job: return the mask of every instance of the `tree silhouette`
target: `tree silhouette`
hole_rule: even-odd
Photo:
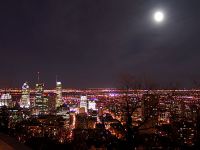
[[[147,80],[147,78],[143,79],[144,80],[140,79],[140,80],[132,75],[128,74],[121,76],[121,86],[124,90],[126,94],[125,95],[123,98],[123,99],[125,103],[122,109],[124,109],[124,111],[126,115],[126,139],[130,149],[134,147],[135,142],[134,141],[134,137],[138,134],[139,130],[144,130],[144,128],[142,129],[141,127],[155,116],[157,115],[156,112],[156,108],[158,104],[158,97],[154,94],[148,94],[149,92],[154,93],[153,91],[157,86],[158,85],[154,83],[153,80]],[[143,112],[143,117],[141,121],[136,128],[132,124],[132,118],[133,112],[134,112],[138,109],[136,108],[142,107],[141,105],[142,101],[144,101],[143,104],[145,106],[150,106],[146,109],[148,109],[148,113],[145,112],[145,115]],[[142,88],[146,88],[147,90],[147,94],[146,94],[141,97],[139,97],[139,95],[138,91],[142,89]],[[133,94],[133,90],[134,92],[136,95]],[[148,97],[149,99],[147,100],[146,98]]]

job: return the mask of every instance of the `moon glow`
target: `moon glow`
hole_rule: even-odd
[[[155,22],[160,23],[161,21],[162,23],[164,19],[164,15],[163,12],[159,11],[158,11],[154,13],[154,18]]]

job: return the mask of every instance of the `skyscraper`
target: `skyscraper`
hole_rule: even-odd
[[[156,95],[152,94],[144,94],[142,98],[142,107],[143,119],[150,117],[153,117],[157,115],[157,110],[159,99],[160,98]]]
[[[20,102],[20,107],[27,108],[31,107],[30,106],[30,89],[28,84],[27,83],[26,81],[22,86],[22,94]]]
[[[88,103],[87,96],[81,96],[80,103],[80,110],[85,109],[83,110],[86,114],[88,110]]]
[[[12,102],[12,96],[8,93],[3,93],[0,98],[0,107],[3,106],[12,107],[13,103]]]
[[[93,100],[89,100],[88,103],[88,109],[96,110],[96,102]]]
[[[56,82],[56,108],[60,107],[63,103],[62,98],[62,86],[61,82]]]
[[[147,120],[145,125],[144,123],[143,127],[144,127],[148,128],[153,126],[153,127],[157,124],[158,120],[158,110],[159,96],[155,94],[144,94],[142,98],[142,102],[141,106],[142,110],[142,120]]]
[[[38,83],[37,85],[36,83],[36,87],[35,91],[36,89],[35,98],[35,114],[38,115],[43,115],[48,113],[48,98],[44,97],[44,91],[43,87],[44,89],[44,84],[42,83]]]

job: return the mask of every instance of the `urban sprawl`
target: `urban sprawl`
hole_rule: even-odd
[[[121,89],[62,89],[62,82],[56,82],[56,87],[52,90],[45,90],[44,83],[37,83],[35,88],[30,88],[26,81],[20,89],[4,89],[0,90],[1,95],[0,100],[0,128],[1,132],[15,138],[20,143],[22,143],[34,149],[54,147],[67,147],[73,149],[106,149],[113,148],[117,149],[134,148],[172,148],[172,149],[184,147],[191,148],[195,148],[199,147],[200,131],[200,90],[151,90]]]

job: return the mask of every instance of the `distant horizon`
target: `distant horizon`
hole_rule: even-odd
[[[131,74],[125,74],[131,77],[133,77],[132,79],[141,84],[144,86],[144,84],[148,86],[149,83],[149,85],[154,84],[155,87],[159,89],[165,88],[167,89],[175,86],[181,89],[188,89],[200,87],[200,79],[194,78],[196,79],[193,79],[189,78],[184,80],[184,82],[180,82],[182,81],[178,79],[173,82],[171,81],[169,82],[165,80],[157,80],[151,76],[146,76],[140,77],[134,76]],[[98,85],[94,84],[89,85],[90,80],[88,79],[82,79],[80,83],[77,83],[74,79],[63,79],[63,77],[58,78],[57,81],[59,81],[61,82],[63,87],[66,88],[82,89],[89,88],[119,88],[123,86],[125,86],[121,84],[124,73],[115,77],[114,76],[112,81],[111,79],[110,85],[106,80],[103,82],[97,81],[98,83]],[[31,88],[34,88],[37,83],[37,76],[31,80],[15,80],[15,82],[11,80],[12,81],[2,81],[4,80],[0,79],[0,88],[11,88],[9,87],[18,88],[22,88],[20,87],[24,84],[23,83],[27,82]],[[43,83],[45,88],[50,89],[54,88],[56,86],[56,76],[55,79],[48,82],[48,81],[42,74],[42,79],[40,75],[40,83]],[[66,80],[67,80],[69,81],[67,82]],[[87,86],[84,85],[87,84]]]
[[[133,90],[144,91],[148,91],[159,90],[157,91],[161,90],[160,91],[164,90],[169,91],[167,90],[171,91],[175,90],[180,91],[185,91],[183,90],[188,91],[186,90],[191,91],[191,90],[200,91],[200,88],[154,88],[150,89],[140,88],[141,89],[137,88],[129,88],[128,90],[133,91]],[[113,90],[127,90],[126,88],[109,87],[98,87],[82,88],[70,87],[61,88],[64,90],[110,90],[108,89]],[[4,91],[9,90],[20,90],[23,88],[17,87],[11,87],[7,88],[0,88],[0,90]],[[56,90],[56,86],[55,88],[45,88],[45,87],[44,85],[44,90]],[[30,90],[35,90],[35,88],[30,88]]]

